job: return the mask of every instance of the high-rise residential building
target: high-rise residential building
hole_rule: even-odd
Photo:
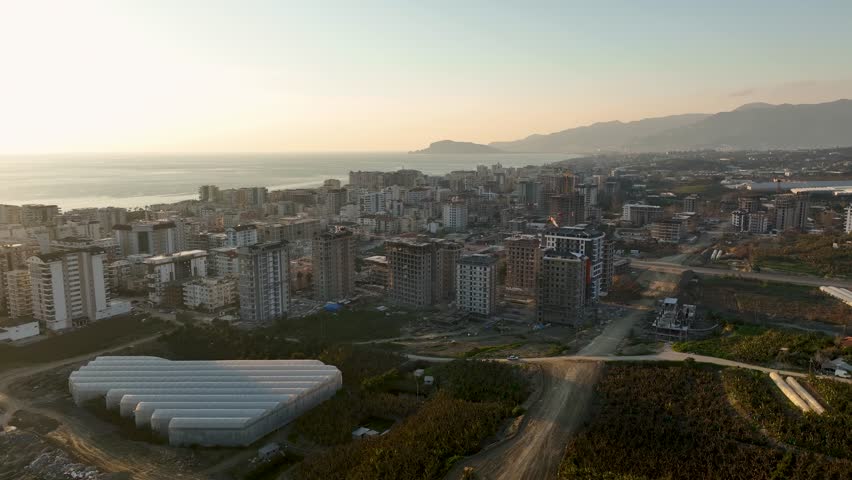
[[[461,254],[463,247],[460,243],[446,240],[434,242],[435,250],[433,294],[433,302],[443,304],[449,303],[455,298],[457,285],[456,284],[456,266]]]
[[[377,190],[385,186],[383,180],[384,172],[372,171],[349,171],[349,186],[365,188],[369,190]]]
[[[775,215],[774,224],[774,228],[780,231],[791,230],[795,229],[802,230],[806,229],[810,205],[809,193],[792,193],[790,194],[782,194],[776,195],[773,199],[773,203]]]
[[[26,267],[27,250],[25,244],[10,244],[0,244],[0,316],[8,314],[8,308],[6,288],[6,273]]]
[[[100,248],[91,248],[37,255],[31,257],[27,260],[32,290],[33,317],[49,330],[61,330],[111,316],[111,297],[107,272],[106,253]]]
[[[521,205],[530,206],[540,203],[541,199],[541,191],[540,184],[530,179],[523,179],[518,182],[516,191],[517,193],[518,201]]]
[[[327,188],[336,189],[340,189],[342,185],[341,186],[341,181],[338,179],[327,179],[323,181],[323,187]]]
[[[658,220],[651,224],[651,238],[663,243],[680,243],[687,235],[685,223],[681,220],[677,219],[666,219],[664,220]]]
[[[388,269],[388,293],[392,302],[399,304],[419,308],[452,301],[455,297],[456,283],[456,267],[462,248],[460,244],[449,241],[426,241],[410,239],[396,239],[386,242],[385,246]]]
[[[442,219],[444,228],[453,231],[464,231],[467,229],[468,219],[468,207],[466,202],[460,199],[456,199],[454,198],[443,205]]]
[[[210,249],[208,257],[208,274],[218,277],[237,277],[239,274],[239,268],[238,251],[237,247],[221,247]]]
[[[569,252],[561,252],[554,249],[548,249],[543,252],[541,268],[538,277],[536,292],[537,306],[537,320],[541,323],[556,323],[572,325],[578,325],[581,321],[586,295],[585,290],[586,284],[585,280],[587,259],[581,255]]]
[[[146,276],[148,283],[148,293],[149,301],[158,305],[164,302],[167,296],[168,286],[182,283],[192,278],[207,276],[207,252],[203,250],[190,250],[167,255],[159,255],[146,258],[144,262],[146,269]]]
[[[604,267],[605,259],[605,234],[585,224],[581,224],[571,227],[552,228],[544,233],[544,247],[560,253],[573,253],[588,259],[588,271],[584,277],[586,285],[584,291],[587,301],[596,301],[605,292],[604,285],[611,285],[611,278],[605,278],[606,271]]]
[[[435,244],[430,242],[400,239],[385,242],[385,251],[388,264],[388,296],[391,301],[398,304],[418,308],[431,307],[434,303],[433,286],[435,282]]]
[[[252,224],[245,224],[225,229],[225,232],[227,236],[227,244],[231,247],[239,247],[252,245],[258,243],[258,230],[256,225]]]
[[[121,254],[125,256],[141,254],[158,255],[168,255],[178,251],[178,237],[176,225],[173,221],[155,222],[135,222],[131,224],[114,224],[113,229]]]
[[[761,202],[759,196],[742,196],[738,198],[738,209],[747,212],[755,212],[761,209]]]
[[[107,237],[112,235],[114,225],[124,224],[128,224],[128,214],[127,209],[115,207],[106,207],[97,209],[96,214],[96,219],[99,223],[101,231],[101,238]]]
[[[8,205],[0,204],[0,224],[22,224],[21,211],[21,207],[16,205]]]
[[[584,221],[584,216],[583,197],[576,192],[554,195],[550,196],[550,214],[560,226],[571,226]]]
[[[747,219],[747,230],[749,233],[760,234],[764,234],[768,232],[769,228],[769,217],[767,211],[755,211],[749,213]]]
[[[622,221],[627,221],[637,227],[652,223],[662,217],[663,213],[662,207],[654,205],[638,204],[628,204],[623,205]]]
[[[615,272],[615,242],[610,239],[605,239],[603,245],[603,272],[601,282],[601,289],[607,293],[613,285],[613,279]]]
[[[693,194],[689,195],[683,199],[682,210],[684,212],[697,212],[699,198],[697,195]]]
[[[323,300],[337,300],[346,298],[354,294],[355,262],[355,238],[351,231],[341,229],[334,232],[325,232],[318,235],[314,238],[312,248],[312,258],[314,293],[317,298]]]
[[[376,214],[386,210],[386,194],[381,191],[377,192],[364,192],[359,195],[358,201],[359,211],[365,214]]]
[[[326,190],[324,197],[324,206],[326,215],[331,216],[339,214],[341,207],[347,203],[348,191],[345,189],[339,188],[341,189],[332,189]]]
[[[288,310],[289,302],[289,261],[287,249],[287,242],[267,242],[238,248],[240,267],[239,287],[240,313],[242,321],[258,324],[269,323],[284,316]]]
[[[223,308],[234,303],[237,297],[235,279],[229,278],[196,278],[183,284],[183,301],[184,305],[190,308],[202,308],[212,312]]]
[[[533,235],[518,235],[507,238],[504,242],[506,253],[506,287],[525,291],[531,294],[535,290],[541,259],[540,239]]]
[[[266,187],[245,187],[237,189],[236,193],[236,203],[241,206],[246,207],[259,207],[263,205],[267,202],[268,190]]]
[[[218,186],[212,185],[204,185],[199,188],[199,200],[202,202],[215,202],[220,200],[220,191]]]
[[[770,219],[768,212],[759,210],[751,211],[743,209],[739,209],[731,212],[731,223],[735,230],[748,233],[761,234],[767,233],[769,229]]]
[[[60,214],[60,208],[56,205],[27,204],[21,206],[21,223],[26,226],[51,226],[56,224],[56,219]]]
[[[7,271],[0,280],[5,283],[5,287],[4,298],[5,296],[6,313],[10,318],[15,319],[30,317],[33,315],[32,290],[32,284],[29,270],[23,269]]]
[[[496,313],[497,305],[496,299],[497,295],[497,259],[491,255],[468,255],[460,258],[457,263],[456,272],[456,284],[457,288],[456,299],[457,308],[461,311],[485,317],[491,316]]]
[[[296,217],[280,219],[278,223],[270,224],[259,224],[259,242],[272,242],[285,241],[289,242],[306,241],[311,241],[316,234],[320,233],[321,227],[320,220],[315,218],[306,218]]]
[[[850,205],[846,207],[846,211],[845,230],[846,233],[852,233],[852,204],[850,204]]]

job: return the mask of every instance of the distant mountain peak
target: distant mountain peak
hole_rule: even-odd
[[[776,105],[771,104],[763,102],[754,102],[752,103],[744,104],[732,111],[743,111],[754,110],[758,109],[775,107]]]
[[[414,154],[487,154],[506,153],[499,149],[486,145],[469,142],[461,142],[450,140],[443,140],[431,143],[427,148],[420,150],[408,152]]]

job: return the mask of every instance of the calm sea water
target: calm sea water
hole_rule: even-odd
[[[224,188],[247,186],[264,186],[274,189],[319,186],[324,179],[337,178],[347,182],[349,170],[377,170],[386,171],[405,168],[417,169],[429,174],[441,174],[460,169],[473,169],[479,164],[492,165],[498,162],[505,166],[539,165],[567,159],[573,156],[558,154],[440,155],[415,155],[384,153],[323,153],[189,155],[96,155],[0,157],[0,203],[9,204],[40,203],[56,204],[64,209],[112,206],[131,208],[196,198],[198,187],[204,184],[214,184]]]

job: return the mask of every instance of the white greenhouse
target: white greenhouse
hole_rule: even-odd
[[[92,400],[103,399],[108,409],[118,409],[123,417],[133,416],[138,428],[147,428],[168,438],[171,445],[246,446],[293,420],[303,413],[333,396],[342,387],[342,375],[336,367],[314,360],[266,360],[172,361],[156,357],[101,356],[69,375],[69,389],[77,406]]]

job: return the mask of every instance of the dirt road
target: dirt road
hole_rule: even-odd
[[[46,438],[61,446],[78,459],[107,472],[128,472],[134,480],[173,480],[177,478],[191,479],[197,477],[163,466],[166,458],[160,452],[163,448],[132,443],[135,450],[129,448],[118,452],[119,445],[110,441],[111,434],[96,429],[86,420],[57,409],[41,407],[31,400],[16,398],[10,393],[10,385],[19,379],[29,377],[55,369],[82,362],[98,356],[157,339],[163,334],[159,333],[153,335],[98,351],[49,363],[39,364],[7,371],[0,373],[0,421],[0,428],[6,426],[17,410],[23,410],[56,420],[61,424],[57,429],[47,434]],[[160,458],[161,462],[152,461],[152,456]],[[142,455],[141,447],[146,451],[147,455]],[[126,447],[132,444],[122,444]]]
[[[542,395],[528,410],[518,433],[515,437],[457,464],[445,478],[450,479],[459,479],[464,468],[471,465],[482,480],[514,480],[555,478],[567,441],[583,424],[602,366],[600,362],[562,361],[541,361],[543,372]]]

